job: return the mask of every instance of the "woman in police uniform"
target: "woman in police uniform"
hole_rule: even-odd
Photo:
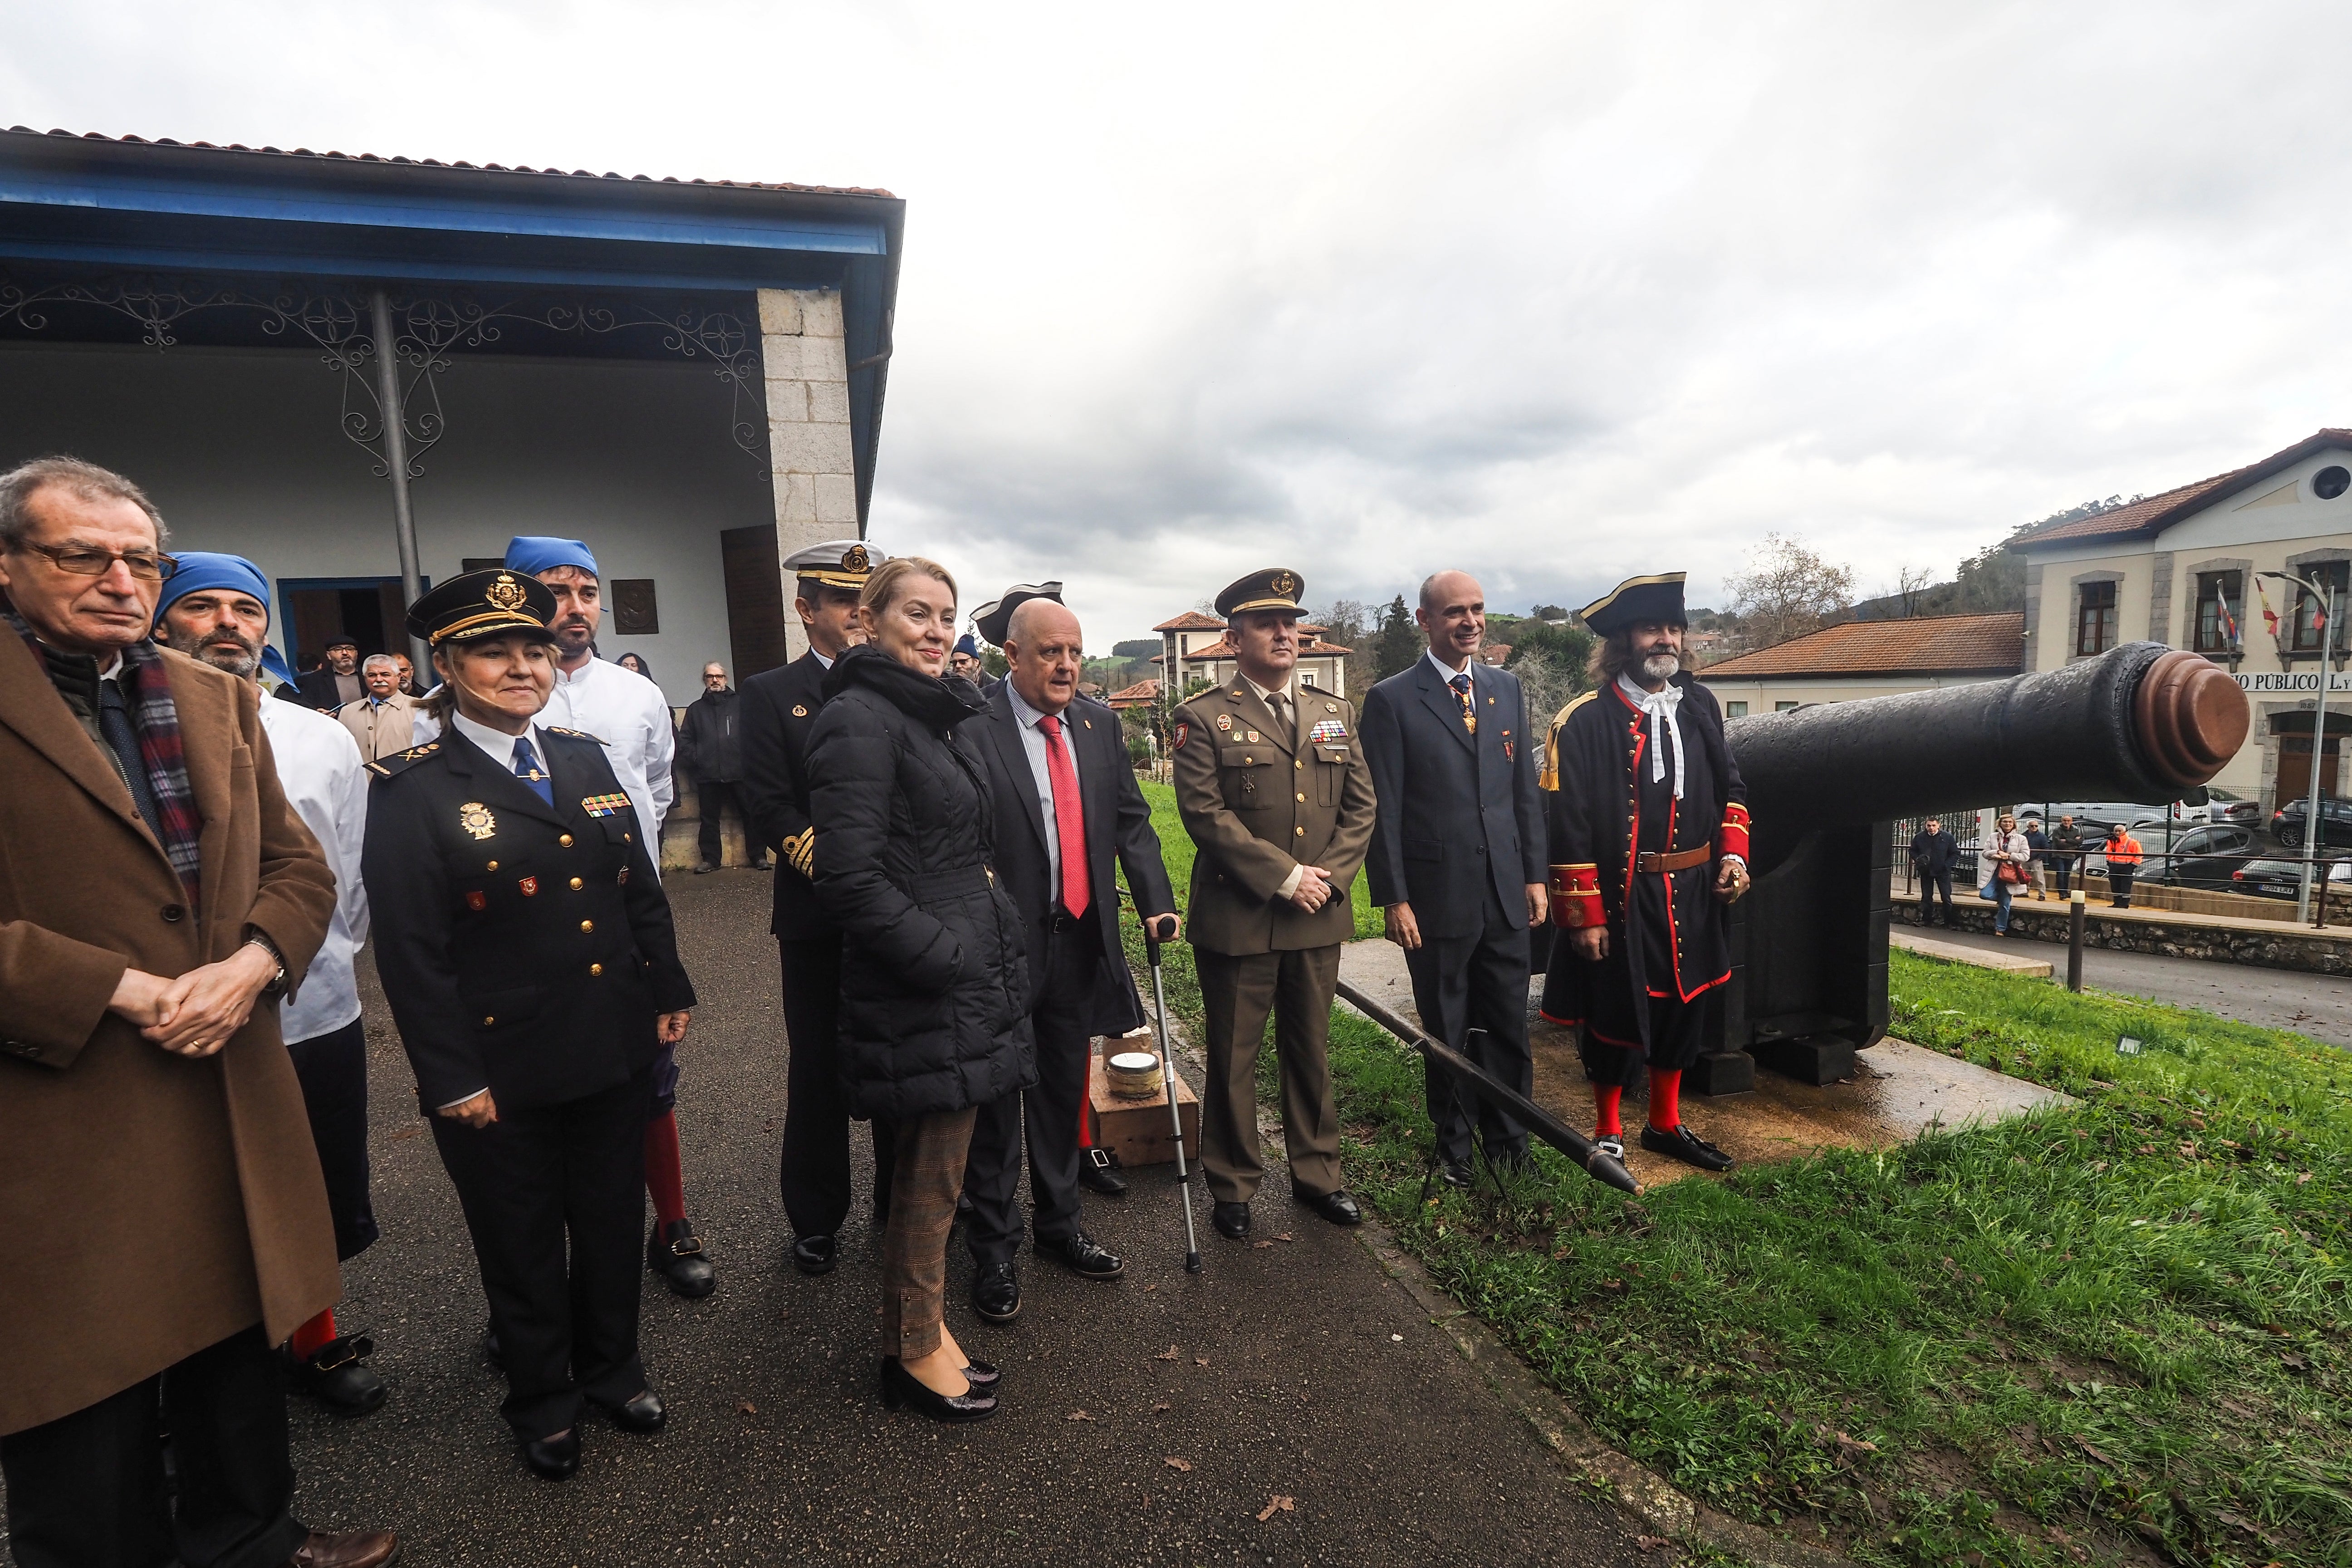
[[[682,1038],[695,996],[677,955],[671,915],[632,806],[595,738],[533,722],[554,682],[553,595],[532,577],[498,569],[454,577],[411,606],[407,630],[433,646],[440,738],[374,763],[363,863],[381,975],[419,1085],[420,1101],[467,1216],[510,1393],[501,1406],[535,1472],[560,1480],[577,1469],[583,1399],[631,1433],[658,1431],[667,1415],[637,1353],[644,1126],[658,1047]]]

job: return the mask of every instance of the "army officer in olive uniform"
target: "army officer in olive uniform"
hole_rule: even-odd
[[[577,1468],[583,1398],[628,1432],[658,1431],[667,1415],[637,1352],[644,1132],[657,1049],[683,1037],[694,994],[677,954],[672,919],[635,813],[598,740],[534,722],[554,682],[553,595],[530,575],[494,569],[451,578],[410,608],[407,629],[433,646],[440,738],[374,763],[363,863],[382,976],[441,1156],[466,1212],[509,1393],[501,1407],[533,1471],[561,1480]]]
[[[1376,816],[1372,781],[1359,743],[1351,704],[1296,682],[1302,579],[1285,568],[1258,572],[1227,587],[1215,601],[1235,650],[1238,675],[1176,709],[1171,737],[1173,779],[1182,823],[1198,847],[1186,923],[1194,947],[1205,1012],[1208,1064],[1202,1118],[1202,1157],[1221,1235],[1241,1240],[1251,1229],[1250,1205],[1263,1174],[1255,1118],[1255,1064],[1269,1012],[1274,1016],[1292,1197],[1336,1225],[1359,1225],[1361,1212],[1341,1184],[1339,1128],[1328,1066],[1328,1018],[1339,974],[1340,945],[1353,934],[1349,886],[1365,859]]]

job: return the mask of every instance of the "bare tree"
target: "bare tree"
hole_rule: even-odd
[[[1747,651],[1769,647],[1814,631],[1844,617],[1855,593],[1853,569],[1830,563],[1796,538],[1771,532],[1750,553],[1750,570],[1728,579],[1733,612],[1738,616],[1742,645]]]

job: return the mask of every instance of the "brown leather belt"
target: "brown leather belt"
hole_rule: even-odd
[[[1705,865],[1710,862],[1714,854],[1713,846],[1703,846],[1682,851],[1663,854],[1644,851],[1636,856],[1635,869],[1637,873],[1645,874],[1677,871]]]

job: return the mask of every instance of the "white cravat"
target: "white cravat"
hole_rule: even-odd
[[[1628,701],[1648,716],[1650,728],[1649,745],[1653,770],[1652,782],[1659,782],[1665,777],[1665,763],[1661,733],[1662,728],[1673,734],[1673,797],[1680,801],[1685,795],[1685,750],[1675,717],[1682,693],[1670,680],[1659,692],[1648,692],[1621,674],[1617,680]]]

